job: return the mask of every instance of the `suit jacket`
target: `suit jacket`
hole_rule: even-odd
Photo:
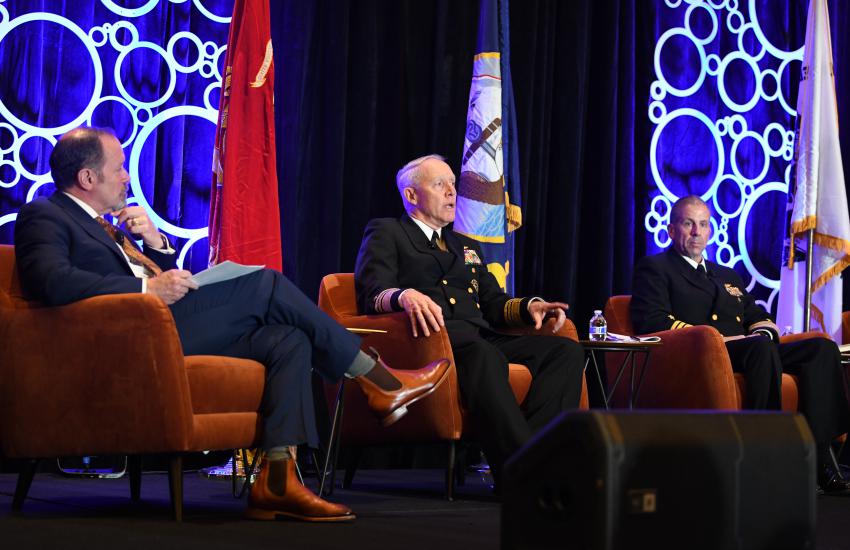
[[[754,297],[747,292],[741,278],[733,269],[705,260],[709,276],[704,276],[695,269],[671,247],[668,251],[641,259],[636,266],[631,304],[631,317],[635,330],[640,334],[672,329],[679,329],[694,325],[711,325],[725,336],[743,335],[749,333],[753,324],[770,319],[768,313],[755,303]]]
[[[403,289],[412,288],[428,296],[441,308],[445,321],[461,321],[482,327],[519,326],[533,322],[527,310],[528,298],[511,298],[503,292],[496,279],[487,269],[485,259],[477,242],[446,227],[441,232],[449,253],[431,247],[429,240],[418,226],[405,214],[400,219],[384,218],[371,220],[367,225],[356,263],[355,280],[358,304],[362,313],[379,313],[404,310],[397,301]]]
[[[134,275],[119,246],[96,221],[69,197],[58,191],[47,199],[40,198],[21,207],[15,225],[15,251],[22,287],[28,298],[40,301],[48,305],[62,305],[98,295],[142,292],[142,281]],[[143,252],[164,270],[173,268],[177,254],[164,254],[145,246]]]

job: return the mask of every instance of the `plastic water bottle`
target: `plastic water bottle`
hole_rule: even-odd
[[[593,341],[602,341],[606,339],[607,331],[607,322],[603,316],[601,310],[594,310],[594,315],[591,319],[589,325],[589,339]]]

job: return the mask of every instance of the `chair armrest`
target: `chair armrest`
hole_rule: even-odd
[[[64,306],[6,310],[2,311],[4,319],[0,332],[0,347],[6,351],[0,375],[0,444],[6,456],[49,457],[66,455],[179,451],[187,448],[192,434],[191,402],[181,346],[170,310],[159,298],[143,294],[123,294],[95,297]]]
[[[695,326],[683,329],[663,331],[651,334],[661,338],[662,345],[651,349],[646,374],[638,396],[637,405],[641,408],[738,409],[737,391],[730,360],[722,336],[715,328],[707,326]],[[613,401],[620,407],[627,403],[627,384],[620,383]],[[620,360],[614,358],[606,363],[609,381],[614,379]]]
[[[416,404],[409,414],[388,428],[382,428],[368,410],[365,398],[355,383],[346,384],[343,444],[366,445],[380,443],[422,442],[453,440],[460,438],[462,426],[462,417],[456,371],[453,364],[445,381],[430,395]],[[375,348],[390,367],[398,369],[413,369],[420,368],[435,360],[446,358],[454,362],[449,338],[446,331],[434,332],[428,337],[413,338],[409,318],[403,313],[339,317],[335,320],[347,328],[382,330],[386,333],[361,334],[361,349]],[[338,384],[325,384],[325,394],[330,408],[334,405]]]
[[[432,361],[444,358],[453,359],[449,337],[445,330],[438,332],[431,331],[431,336],[413,338],[409,319],[405,313],[398,312],[389,314],[350,316],[334,319],[346,328],[384,331],[377,333],[358,334],[362,339],[362,349],[366,350],[373,346],[389,366],[400,369],[417,369]]]
[[[815,338],[825,338],[829,339],[831,337],[829,335],[823,332],[817,331],[810,331],[796,334],[792,334],[780,337],[780,343],[791,343],[804,340]]]

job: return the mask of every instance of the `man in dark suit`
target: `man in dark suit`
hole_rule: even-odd
[[[768,314],[746,290],[744,283],[734,270],[706,260],[702,255],[710,236],[710,213],[708,207],[698,196],[686,196],[672,206],[668,231],[673,244],[667,251],[640,260],[635,269],[631,307],[631,317],[638,334],[699,325],[713,326],[722,334],[735,372],[741,372],[745,379],[746,394],[745,409],[781,409],[781,373],[795,374],[799,379],[800,409],[808,421],[818,446],[820,468],[818,482],[826,492],[842,492],[848,488],[838,472],[830,471],[829,445],[835,437],[850,430],[850,419],[838,349],[835,343],[825,338],[814,338],[780,345],[778,329]]]
[[[505,460],[535,432],[564,409],[578,407],[582,382],[583,350],[576,342],[553,336],[509,336],[496,331],[501,327],[533,325],[540,328],[545,317],[556,317],[556,331],[565,321],[566,304],[546,302],[539,298],[511,298],[504,293],[493,275],[488,272],[485,259],[477,242],[450,229],[455,217],[455,176],[442,157],[432,155],[409,162],[397,175],[397,185],[407,213],[400,219],[373,219],[367,226],[356,264],[355,282],[360,310],[366,314],[405,310],[410,318],[413,337],[429,337],[432,332],[447,330],[453,350],[461,393],[496,479]],[[529,366],[533,380],[523,410],[517,405],[508,381],[508,362],[518,362]]]
[[[449,361],[438,361],[420,370],[396,371],[359,350],[359,339],[331,320],[278,271],[262,270],[231,280],[198,288],[189,271],[174,269],[176,254],[167,239],[157,230],[142,207],[126,205],[129,176],[124,167],[124,155],[119,141],[109,131],[81,127],[60,138],[49,159],[57,191],[51,197],[30,202],[21,209],[15,225],[15,250],[23,288],[28,297],[50,305],[63,305],[97,295],[146,292],[157,296],[170,306],[185,354],[213,354],[253,359],[263,363],[268,370],[262,407],[264,459],[245,514],[254,519],[272,519],[280,515],[307,521],[348,521],[355,518],[349,508],[320,499],[299,482],[294,471],[295,446],[303,443],[318,446],[311,389],[311,370],[331,379],[353,378],[363,390],[373,411],[381,418],[401,418],[400,410],[409,402],[432,390],[445,379]],[[102,219],[105,213],[112,213],[129,234]],[[132,238],[142,239],[144,250],[138,250]]]

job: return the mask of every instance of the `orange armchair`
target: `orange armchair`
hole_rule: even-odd
[[[663,345],[653,349],[636,406],[644,408],[742,409],[745,388],[744,376],[734,372],[721,335],[715,328],[708,326],[694,326],[682,329],[661,331],[652,334],[661,338]],[[611,332],[629,335],[635,335],[629,312],[631,295],[612,296],[606,303],[604,314]],[[797,412],[798,402],[797,378],[788,374],[782,374],[782,397],[783,411]],[[626,388],[621,384],[612,400],[618,406],[623,406],[627,401]],[[782,341],[787,342],[823,334],[809,333],[782,337]],[[616,372],[612,372],[618,362],[614,360],[608,363],[608,377],[616,376]]]
[[[452,363],[447,380],[433,393],[416,404],[404,418],[388,428],[381,427],[368,410],[364,396],[354,384],[345,384],[343,399],[347,413],[342,417],[341,432],[341,444],[356,447],[379,444],[402,443],[448,443],[449,454],[446,475],[446,495],[449,500],[453,499],[454,479],[455,443],[470,432],[471,424],[465,420],[466,413],[461,402],[454,363]],[[318,301],[319,307],[342,325],[350,329],[360,329],[363,339],[362,348],[374,347],[391,366],[405,368],[415,368],[441,358],[454,359],[446,331],[432,334],[428,339],[412,337],[408,316],[402,313],[358,315],[353,273],[329,274],[321,282]],[[522,403],[527,395],[532,377],[524,365],[509,364],[509,380],[518,403]],[[568,319],[557,335],[578,340],[574,325]],[[335,403],[339,384],[325,384],[329,404]],[[580,408],[589,408],[584,378]],[[350,483],[353,472],[346,471],[346,484]],[[534,333],[533,328],[521,332]],[[548,329],[544,326],[540,333]]]
[[[169,473],[172,507],[176,521],[182,520],[182,452],[253,447],[261,434],[259,410],[265,382],[265,367],[254,361],[213,356],[184,356],[170,310],[159,298],[144,294],[125,294],[94,297],[61,307],[44,307],[22,297],[12,246],[0,245],[0,451],[5,457],[31,459],[19,477],[12,509],[19,512],[34,476],[39,459],[92,455],[129,455],[131,498],[139,499],[141,478],[141,454],[171,453]]]

